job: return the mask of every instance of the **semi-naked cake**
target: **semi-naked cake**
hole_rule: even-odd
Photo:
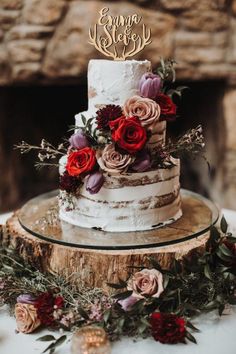
[[[171,223],[182,216],[179,179],[180,173],[180,160],[169,156],[167,164],[162,158],[162,164],[158,163],[158,155],[165,144],[166,134],[166,123],[165,114],[176,114],[176,107],[162,91],[163,84],[158,76],[151,73],[151,64],[148,60],[142,61],[130,60],[124,61],[90,60],[88,70],[88,110],[76,115],[75,120],[76,131],[70,139],[70,145],[67,156],[63,157],[60,161],[61,189],[60,194],[60,219],[69,223],[82,227],[99,229],[112,232],[121,232],[145,230],[150,230]]]

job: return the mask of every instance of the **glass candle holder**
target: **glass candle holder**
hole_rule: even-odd
[[[101,327],[95,326],[86,326],[74,332],[72,337],[71,354],[111,354],[111,346],[109,340],[105,331]]]

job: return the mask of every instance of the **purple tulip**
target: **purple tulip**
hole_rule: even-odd
[[[131,295],[131,296],[128,297],[122,300],[119,300],[118,302],[121,306],[124,311],[126,311],[126,312],[131,310],[131,308],[139,299]]]
[[[136,159],[132,166],[132,169],[136,172],[144,172],[151,168],[151,159],[149,153],[146,151],[142,151],[142,152],[138,154]]]
[[[19,295],[17,298],[17,303],[30,304],[35,304],[36,300],[37,299],[33,296],[29,294],[21,294],[23,295]]]
[[[98,193],[102,186],[104,182],[104,178],[103,174],[99,171],[96,171],[88,176],[86,182],[86,189],[90,194],[94,194]]]
[[[155,99],[157,95],[162,87],[162,81],[160,77],[160,76],[154,74],[150,72],[151,73],[146,73],[142,76],[140,80],[139,87],[140,95],[146,98]]]
[[[85,147],[89,146],[89,143],[87,138],[84,134],[84,132],[80,129],[70,137],[69,141],[72,148],[81,149],[85,148]]]

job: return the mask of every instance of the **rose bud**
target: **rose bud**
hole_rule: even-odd
[[[82,130],[80,129],[70,137],[69,141],[72,148],[81,149],[85,148],[85,147],[89,146],[89,143],[87,138]]]
[[[103,174],[99,171],[96,171],[88,176],[86,182],[86,189],[90,194],[94,194],[98,193],[102,186],[104,182],[104,178]]]
[[[36,298],[33,296],[29,294],[21,294],[23,295],[19,295],[17,298],[17,303],[30,304],[34,304],[36,302]]]
[[[128,297],[124,299],[118,301],[118,302],[122,308],[125,312],[130,311],[133,305],[138,301],[137,297],[135,297],[131,295],[131,296]]]
[[[137,172],[144,172],[148,170],[151,166],[151,159],[149,153],[147,151],[143,151],[139,154],[138,154],[136,159],[133,165],[132,164],[132,169]]]
[[[145,73],[141,78],[139,85],[139,87],[140,95],[146,98],[155,99],[155,98],[160,91],[162,87],[162,82],[161,77],[150,72],[149,73]]]

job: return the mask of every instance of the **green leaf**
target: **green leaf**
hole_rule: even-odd
[[[164,289],[166,289],[169,283],[170,278],[169,277],[166,273],[164,276],[164,280],[163,285]]]
[[[192,330],[196,332],[200,332],[200,330],[196,327],[189,321],[188,320],[186,324],[187,326],[188,327],[192,329]]]
[[[44,335],[44,336],[37,338],[36,341],[53,341],[57,339],[52,335]]]
[[[222,243],[219,247],[219,251],[223,253],[222,254],[229,257],[233,257],[233,255],[231,251],[228,247],[223,244]]]
[[[47,353],[45,352],[50,351],[50,353],[53,353],[55,350],[55,342],[51,343],[42,353]]]
[[[62,335],[62,336],[58,338],[54,344],[55,347],[57,347],[63,344],[67,338],[67,336],[66,335]]]
[[[88,314],[87,313],[83,308],[79,307],[78,310],[78,311],[82,318],[84,318],[86,320],[90,319],[89,318]]]
[[[83,125],[86,126],[87,120],[86,122],[86,117],[82,114],[81,113],[81,117]]]
[[[104,313],[103,318],[104,322],[107,323],[110,317],[111,313],[111,309],[107,309]]]
[[[186,337],[187,339],[195,344],[197,344],[197,342],[195,338],[191,333],[187,331],[186,333]]]
[[[228,225],[224,216],[222,216],[220,224],[221,229],[223,233],[226,233],[228,228]]]
[[[113,295],[113,298],[121,300],[125,299],[130,296],[131,296],[132,292],[133,291],[127,291]]]
[[[212,274],[210,268],[208,264],[207,263],[204,267],[204,274],[206,277],[207,278],[210,280],[212,280]]]
[[[229,241],[231,243],[236,243],[236,237],[231,236],[227,236],[227,241]]]

